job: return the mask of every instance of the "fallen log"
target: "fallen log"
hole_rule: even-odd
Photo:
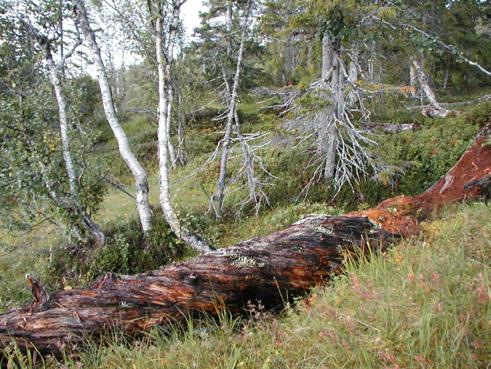
[[[368,219],[359,217],[311,217],[304,220],[272,235],[244,242],[233,247],[212,252],[185,262],[169,266],[163,270],[132,276],[120,276],[110,273],[97,280],[88,288],[61,292],[50,295],[47,301],[40,303],[36,301],[24,308],[13,310],[0,317],[0,344],[3,348],[14,339],[21,348],[26,349],[35,347],[41,352],[55,352],[80,342],[86,333],[96,336],[105,332],[111,327],[116,326],[128,333],[147,330],[153,326],[180,318],[189,313],[198,312],[215,313],[223,307],[237,313],[243,309],[249,300],[254,301],[259,300],[268,308],[280,305],[285,300],[304,293],[311,287],[328,279],[331,275],[340,271],[344,252],[364,247],[368,241],[374,246],[391,238],[390,234],[371,223]]]
[[[473,198],[479,195],[479,186],[471,186],[467,192],[464,184],[489,175],[491,171],[491,149],[485,145],[485,138],[489,133],[489,127],[479,135],[474,144],[444,178],[422,194],[414,197],[402,196],[387,200],[374,209],[342,216],[316,216],[308,217],[282,230],[265,237],[255,238],[232,247],[211,252],[182,263],[174,264],[162,270],[131,276],[107,274],[86,288],[47,294],[37,280],[29,277],[35,299],[30,305],[12,310],[0,316],[0,352],[13,342],[23,350],[37,349],[40,353],[59,353],[65,348],[76,346],[88,335],[96,338],[114,327],[128,334],[139,332],[196,313],[204,312],[213,314],[224,308],[235,313],[243,311],[249,301],[260,300],[266,308],[275,307],[296,296],[305,294],[311,287],[328,280],[334,275],[341,272],[345,253],[376,248],[384,248],[400,236],[418,233],[418,220],[429,212],[451,202]]]
[[[473,145],[466,151],[455,165],[436,183],[421,194],[414,196],[399,196],[385,200],[376,207],[363,211],[350,213],[349,215],[366,217],[387,231],[403,236],[416,235],[420,232],[419,221],[428,216],[432,211],[437,210],[448,204],[463,200],[470,200],[478,198],[482,195],[486,196],[489,189],[489,178],[491,174],[491,147],[488,143],[491,132],[491,125],[487,125],[478,135]]]
[[[392,123],[379,123],[372,122],[365,124],[362,128],[363,131],[371,133],[375,133],[378,130],[387,133],[398,133],[406,131],[413,131],[420,128],[420,123],[406,123],[402,124]]]

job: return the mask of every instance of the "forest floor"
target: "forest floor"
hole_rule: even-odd
[[[288,308],[281,316],[272,317],[257,306],[251,306],[251,321],[237,321],[224,313],[220,321],[190,322],[186,330],[177,329],[170,335],[156,332],[141,342],[128,342],[117,336],[109,346],[91,346],[81,360],[84,368],[315,368],[328,366],[334,368],[481,368],[491,361],[483,332],[490,328],[485,316],[489,305],[490,206],[477,203],[469,206],[454,206],[444,211],[443,218],[424,224],[422,237],[408,239],[386,254],[372,256],[370,263],[349,264],[346,273],[326,288],[320,288],[304,302]],[[272,206],[264,208],[257,216],[232,212],[241,191],[232,186],[227,207],[230,211],[224,219],[217,221],[207,214],[209,194],[213,192],[217,167],[202,165],[213,151],[220,134],[214,125],[188,129],[189,164],[172,171],[173,201],[181,217],[217,246],[223,247],[282,228],[308,214],[342,214],[348,211],[362,211],[387,197],[399,194],[413,195],[428,187],[451,167],[470,144],[483,121],[489,122],[491,108],[489,104],[465,105],[463,116],[445,119],[425,120],[418,111],[403,109],[380,115],[373,120],[395,123],[422,123],[419,131],[377,136],[381,157],[395,170],[376,180],[385,183],[383,188],[371,183],[363,189],[362,199],[347,195],[332,203],[321,184],[304,197],[297,196],[305,183],[306,162],[302,158],[304,147],[270,147],[263,152],[266,162],[272,164],[279,179],[272,183]],[[53,249],[65,243],[54,227],[42,224],[24,233],[0,233],[0,311],[32,299],[23,278],[25,273],[34,272],[45,281]],[[110,187],[95,218],[106,227],[123,226],[136,216],[134,200],[119,190]],[[130,118],[125,125],[133,145],[147,148],[156,128],[140,117]],[[244,122],[244,132],[268,131],[277,136],[287,135],[273,117],[248,109],[254,123]],[[129,192],[132,187],[114,153],[114,144],[111,140],[103,145],[104,154],[115,160],[111,173],[120,178]],[[146,165],[150,173],[151,202],[158,210],[158,178],[154,161],[147,161]],[[68,367],[80,368],[80,362],[68,360]],[[233,162],[230,168],[233,174],[239,165]],[[411,168],[398,171],[410,161]],[[398,185],[392,186],[395,177]]]
[[[425,120],[419,112],[400,107],[389,112],[380,112],[373,117],[374,121],[396,123],[420,122],[422,127],[418,131],[376,136],[381,145],[377,150],[388,164],[388,171],[379,175],[378,182],[387,183],[382,190],[372,184],[361,190],[365,194],[365,199],[338,196],[337,202],[330,202],[330,195],[322,183],[310,190],[308,196],[298,196],[308,179],[308,160],[303,159],[305,147],[292,145],[287,147],[271,145],[262,152],[265,161],[277,177],[271,184],[270,196],[271,206],[263,208],[257,216],[232,211],[218,222],[209,212],[209,196],[214,190],[218,167],[214,165],[202,166],[213,152],[220,137],[220,122],[201,124],[199,128],[192,126],[187,131],[188,165],[176,168],[172,173],[173,201],[180,216],[213,244],[224,247],[255,236],[265,235],[286,226],[308,214],[325,214],[338,215],[349,211],[366,209],[391,196],[402,194],[410,195],[421,192],[432,184],[451,167],[470,144],[479,128],[474,118],[488,120],[491,113],[491,103],[478,105],[467,105],[462,109],[469,116],[444,119]],[[31,299],[24,278],[24,274],[34,272],[43,280],[49,279],[47,272],[53,250],[65,243],[58,230],[45,223],[23,232],[7,232],[0,229],[0,311]],[[148,153],[148,147],[153,145],[155,127],[145,117],[133,116],[124,124],[133,147],[143,147],[143,161],[150,174],[150,202],[158,210],[158,175],[153,157],[155,152]],[[118,189],[110,187],[95,217],[105,227],[123,227],[136,217],[134,200]],[[244,132],[269,132],[269,139],[289,135],[282,128],[277,116],[260,113],[260,108],[251,104],[244,104],[240,111],[245,117],[243,127]],[[127,172],[117,153],[114,140],[110,138],[98,152],[110,163],[109,172],[122,181],[127,191],[132,192],[132,185]],[[234,209],[241,192],[232,186],[225,208]],[[391,181],[402,176],[406,182],[392,188]],[[230,168],[232,176],[240,164],[233,159]],[[397,168],[407,166],[409,161],[414,169],[408,170]],[[490,91],[479,91],[485,94]]]
[[[250,306],[250,319],[240,320],[224,312],[218,319],[189,320],[186,326],[176,326],[165,330],[155,330],[141,339],[131,340],[114,331],[103,343],[89,343],[79,358],[66,357],[62,365],[50,358],[45,364],[46,368],[126,369],[175,368],[229,369],[318,368],[401,369],[428,368],[451,369],[460,368],[479,369],[486,368],[491,359],[489,348],[489,332],[491,229],[491,206],[480,203],[468,205],[455,205],[447,208],[434,219],[422,224],[421,236],[405,239],[387,252],[375,254],[361,260],[347,262],[345,273],[332,281],[328,286],[317,288],[309,297],[289,306],[280,315],[272,315],[256,304]],[[30,361],[24,358],[17,368],[32,368]],[[16,358],[15,354],[11,356],[12,364]]]

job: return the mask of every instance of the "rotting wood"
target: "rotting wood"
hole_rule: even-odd
[[[85,333],[95,336],[103,334],[115,326],[129,334],[147,330],[158,324],[162,324],[194,313],[205,312],[213,314],[223,307],[235,313],[241,312],[248,302],[259,300],[268,308],[274,307],[295,296],[302,295],[312,287],[341,271],[344,252],[370,246],[375,248],[385,244],[394,237],[363,217],[340,217],[318,216],[308,218],[272,235],[243,242],[235,246],[206,254],[185,262],[169,266],[163,270],[132,276],[121,276],[109,273],[97,280],[87,288],[53,293],[47,301],[39,300],[27,307],[13,310],[0,316],[0,344],[3,348],[14,339],[22,349],[36,347],[41,353],[58,352],[64,348],[81,343]]]
[[[377,131],[381,131],[387,133],[398,133],[406,131],[412,131],[416,130],[420,128],[420,123],[406,123],[402,124],[392,123],[376,123],[370,122],[365,125],[361,128],[367,132],[374,133]]]
[[[235,314],[241,312],[249,301],[260,300],[266,308],[275,307],[296,296],[303,295],[311,288],[341,272],[345,254],[353,251],[385,248],[397,238],[419,232],[418,221],[431,211],[449,203],[480,196],[480,186],[467,184],[480,179],[488,178],[491,173],[491,147],[485,143],[491,131],[489,125],[477,138],[474,144],[445,176],[425,192],[417,196],[401,196],[386,200],[373,209],[344,216],[311,216],[273,234],[240,243],[232,247],[211,252],[182,263],[172,265],[162,270],[131,276],[122,276],[109,273],[97,280],[87,288],[59,292],[48,295],[44,293],[28,306],[12,310],[0,316],[0,351],[13,341],[24,351],[34,347],[42,353],[59,353],[62,349],[79,345],[86,335],[97,337],[114,328],[131,335],[191,314],[202,312],[214,314],[224,307]],[[445,191],[441,191],[449,174],[455,178]]]

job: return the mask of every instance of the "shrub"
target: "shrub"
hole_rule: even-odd
[[[176,238],[163,218],[155,218],[152,232],[144,238],[138,220],[133,220],[126,224],[120,224],[109,231],[106,247],[94,248],[90,245],[80,244],[56,247],[53,251],[52,261],[48,266],[50,279],[48,283],[51,287],[56,288],[78,285],[83,285],[108,272],[127,274],[139,273],[160,268],[172,261],[183,257],[186,252],[184,244]]]
[[[434,183],[452,167],[463,153],[472,143],[481,121],[488,119],[491,111],[489,104],[483,104],[466,113],[450,119],[439,119],[425,120],[421,129],[411,132],[403,132],[399,134],[383,136],[379,152],[381,160],[389,165],[400,168],[404,174],[397,177],[392,193],[416,194],[423,191]]]

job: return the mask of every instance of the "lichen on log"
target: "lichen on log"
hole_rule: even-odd
[[[59,292],[48,295],[38,281],[31,278],[35,299],[35,303],[0,314],[0,353],[13,341],[23,350],[37,349],[40,353],[58,353],[67,347],[72,347],[82,342],[87,334],[93,337],[101,336],[110,329],[116,328],[128,334],[144,331],[191,314],[206,312],[212,314],[223,308],[235,313],[243,312],[249,301],[259,300],[267,308],[275,307],[296,296],[303,295],[313,287],[341,272],[345,253],[384,248],[399,237],[418,233],[420,219],[432,211],[452,202],[479,197],[483,188],[479,183],[488,183],[491,170],[491,148],[485,144],[490,131],[489,125],[477,138],[473,146],[467,150],[455,166],[433,186],[418,196],[401,196],[386,200],[373,209],[341,216],[311,216],[268,236],[251,239],[229,248],[217,250],[181,263],[173,264],[162,270],[130,276],[107,274],[98,279],[87,288]]]

